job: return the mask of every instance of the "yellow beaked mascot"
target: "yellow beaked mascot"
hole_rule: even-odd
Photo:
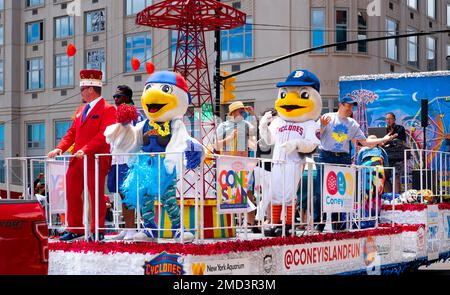
[[[306,155],[311,154],[320,144],[319,133],[320,127],[316,121],[320,116],[322,108],[322,102],[320,94],[320,81],[314,74],[306,70],[297,70],[290,74],[286,81],[277,84],[279,91],[275,106],[279,116],[272,121],[272,113],[268,112],[261,118],[259,126],[260,138],[270,145],[274,144],[270,191],[268,196],[272,204],[271,211],[271,224],[277,225],[264,230],[266,236],[282,236],[281,217],[285,218],[286,235],[292,234],[293,211],[296,207],[297,195]],[[283,204],[285,204],[286,212],[282,212]]]

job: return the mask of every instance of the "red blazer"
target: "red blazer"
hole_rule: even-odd
[[[81,121],[86,105],[81,106],[77,109],[76,114],[71,127],[65,136],[58,145],[57,148],[61,149],[64,152],[68,150],[73,143],[75,143],[73,152],[75,153],[80,150],[83,150],[88,157],[89,161],[92,162],[95,154],[110,154],[110,146],[106,142],[104,134],[106,127],[116,123],[116,111],[115,107],[109,104],[102,98],[89,113],[83,122]]]

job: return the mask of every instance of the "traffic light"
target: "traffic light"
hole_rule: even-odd
[[[235,83],[236,79],[235,77],[232,77],[227,79],[222,82],[223,84],[224,89],[223,92],[222,103],[226,103],[234,100],[236,96],[234,94],[236,87],[234,83]],[[223,72],[224,77],[225,76],[227,76],[230,74],[227,72]]]

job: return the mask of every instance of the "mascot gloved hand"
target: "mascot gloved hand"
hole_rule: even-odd
[[[270,123],[273,117],[272,112],[268,111],[270,112],[266,112],[260,120],[259,126],[260,138],[261,138],[268,141],[265,142],[272,142],[273,140],[270,135],[269,128]]]
[[[305,161],[305,157],[311,155],[319,145],[320,141],[317,135],[320,127],[316,122],[322,111],[322,102],[320,94],[320,81],[315,75],[307,70],[297,70],[290,74],[286,81],[277,84],[279,91],[275,106],[278,116],[269,124],[271,117],[269,113],[263,116],[260,122],[260,138],[270,145],[274,145],[273,157],[274,163],[271,174],[271,188],[269,194],[272,204],[272,224],[280,224],[283,217],[286,225],[285,235],[293,234],[290,230],[292,226],[294,205],[297,199],[297,186],[303,174],[303,165]],[[279,236],[283,234],[280,226],[274,226],[265,230],[265,236]],[[285,204],[286,211],[281,217],[283,204]]]
[[[182,120],[190,103],[190,96],[187,83],[183,77],[177,73],[162,70],[151,75],[147,81],[141,99],[142,107],[147,117],[145,121],[141,122],[135,126],[126,125],[122,127],[112,125],[104,132],[108,142],[113,142],[117,147],[130,152],[139,150],[145,153],[157,153],[157,155],[139,155],[130,166],[130,171],[122,186],[125,197],[123,202],[129,207],[133,208],[137,207],[138,197],[145,228],[143,232],[136,234],[134,240],[143,241],[150,241],[158,237],[157,226],[155,221],[154,202],[159,198],[172,223],[173,237],[178,240],[182,237],[185,242],[191,242],[195,236],[190,232],[180,232],[180,209],[177,203],[176,192],[177,174],[180,179],[183,165],[188,169],[194,169],[200,165],[203,152],[202,147],[198,141],[190,137]],[[127,140],[118,140],[125,136]]]

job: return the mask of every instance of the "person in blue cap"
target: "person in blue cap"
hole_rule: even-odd
[[[387,134],[384,138],[371,139],[367,139],[365,135],[361,129],[359,124],[351,117],[354,109],[358,103],[348,96],[344,96],[339,99],[339,107],[337,112],[324,114],[318,122],[320,125],[320,142],[318,163],[322,163],[351,165],[352,163],[350,152],[350,143],[353,139],[362,146],[375,145],[381,145],[397,136],[396,134]],[[326,221],[326,215],[322,214],[324,219],[320,220],[321,204],[321,178],[323,165],[319,165],[318,176],[316,179],[315,187],[314,214],[315,222],[321,222],[317,227],[318,231],[323,231]],[[332,228],[336,231],[346,229],[345,214],[332,213]]]
[[[303,170],[303,165],[306,160],[305,156],[313,152],[321,142],[317,136],[319,127],[316,121],[321,114],[322,102],[320,94],[320,81],[315,75],[307,70],[298,70],[291,73],[285,82],[278,83],[279,93],[275,105],[278,117],[270,123],[272,112],[267,112],[262,118],[259,125],[260,138],[269,145],[274,145],[273,156],[273,164],[271,176],[271,182],[269,196],[271,204],[271,222],[273,226],[265,229],[265,236],[283,236],[281,222],[284,221],[285,227],[285,235],[292,234],[293,214],[297,197],[297,189]],[[285,210],[283,215],[283,206]]]

